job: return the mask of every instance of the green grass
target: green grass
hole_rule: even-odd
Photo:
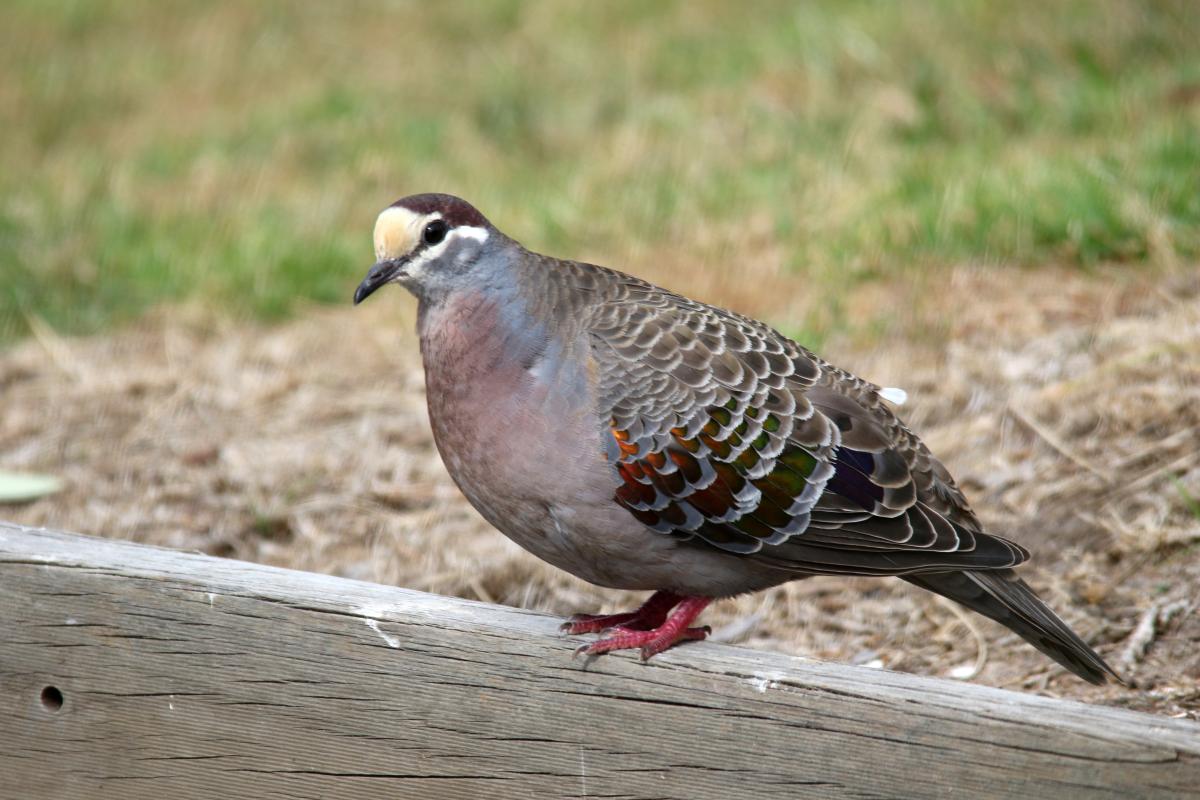
[[[1192,496],[1178,476],[1171,476],[1171,480],[1175,487],[1185,508],[1198,520],[1200,520],[1200,500]]]
[[[667,261],[685,287],[688,269],[735,269],[751,226],[779,247],[787,267],[812,275],[812,291],[836,303],[845,286],[973,261],[1006,269],[1119,261],[1137,269],[1200,257],[1200,18],[1191,2],[933,3],[554,3],[79,2],[22,0],[0,6],[0,340],[22,335],[31,314],[64,331],[91,331],[135,316],[151,305],[197,298],[232,314],[280,318],[301,299],[345,303],[370,258],[369,233],[377,209],[412,191],[443,190],[466,195],[507,231],[538,249],[635,268],[647,259]]]

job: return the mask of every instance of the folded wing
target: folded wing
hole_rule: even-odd
[[[654,531],[760,559],[798,573],[909,574],[950,569],[1008,567],[1026,560],[1027,552],[1011,542],[985,533],[946,470],[880,399],[878,387],[830,365],[776,331],[753,320],[691,301],[622,275],[586,320],[597,356],[601,412],[606,418],[605,445],[617,479],[614,500]]]

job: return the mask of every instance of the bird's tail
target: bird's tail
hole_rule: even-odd
[[[1036,648],[1082,679],[1094,684],[1104,684],[1109,677],[1121,681],[1120,676],[1052,611],[1012,569],[913,574],[902,576],[907,581],[955,601],[1011,629]]]

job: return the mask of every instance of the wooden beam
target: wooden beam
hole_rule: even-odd
[[[629,655],[572,660],[573,641],[558,634],[556,618],[378,585],[0,523],[0,798],[503,798],[1036,797],[1180,797],[1200,789],[1200,724],[969,685],[703,643],[679,648],[644,664]]]

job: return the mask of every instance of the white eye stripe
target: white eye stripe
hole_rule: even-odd
[[[486,242],[489,237],[489,232],[485,228],[473,226],[460,226],[450,231],[450,236],[458,236],[473,239],[480,243]]]
[[[467,238],[482,243],[488,239],[489,233],[485,228],[470,226],[460,226],[449,231],[443,241],[436,245],[426,247],[419,255],[411,260],[409,266],[409,272],[413,273],[418,269],[429,262],[438,258],[456,238]]]
[[[425,247],[418,259],[424,261],[438,257],[455,239],[471,239],[483,244],[488,238],[489,234],[486,229],[472,226],[461,226],[449,230],[443,240],[436,245]]]

